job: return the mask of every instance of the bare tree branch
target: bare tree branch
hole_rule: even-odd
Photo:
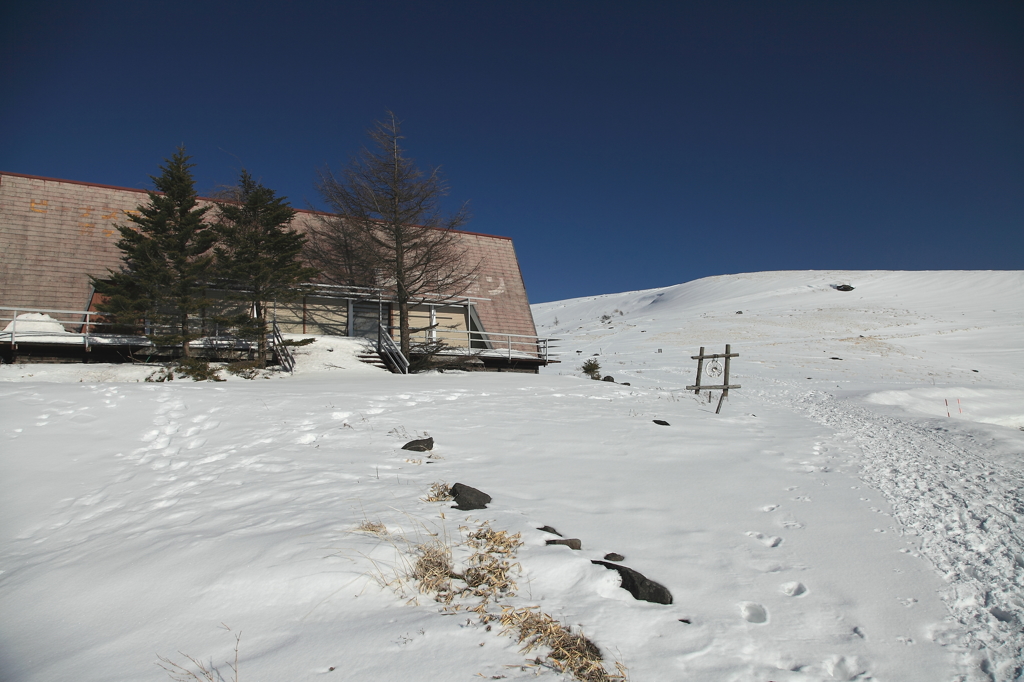
[[[320,215],[310,227],[307,257],[333,283],[361,286],[376,286],[390,290],[398,306],[401,350],[408,357],[410,348],[409,302],[427,294],[454,298],[464,293],[476,277],[479,264],[469,262],[457,232],[469,219],[468,203],[452,214],[444,214],[440,202],[450,191],[438,168],[423,172],[404,154],[399,120],[390,111],[368,131],[369,145],[362,148],[336,176],[328,167],[319,172],[318,191],[336,215]]]

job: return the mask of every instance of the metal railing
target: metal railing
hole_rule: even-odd
[[[378,334],[377,351],[399,370],[397,373],[405,374],[409,374],[409,361],[402,353],[399,347],[392,338],[383,324],[378,324]]]
[[[82,344],[87,351],[97,338],[109,338],[113,334],[96,334],[92,328],[112,324],[105,322],[97,322],[96,318],[103,318],[102,314],[95,311],[82,311],[0,306],[0,313],[11,313],[9,314],[0,314],[0,322],[10,322],[10,324],[1,326],[11,328],[0,332],[0,342],[9,341],[16,350],[19,339],[24,342],[36,340],[41,342]],[[42,321],[21,319],[22,331],[18,330],[19,322],[18,315],[36,313],[47,315],[61,326],[60,330],[51,329],[47,330],[31,329]],[[55,318],[54,315],[62,316],[73,316],[79,319],[67,321]],[[72,333],[65,328],[69,326],[80,330]]]
[[[295,368],[295,360],[293,355],[286,344],[282,336],[276,321],[272,322],[271,332],[268,336],[271,342],[271,347],[273,352],[277,358],[280,365],[290,373],[293,373]]]
[[[508,360],[519,359],[539,359],[546,363],[558,361],[553,358],[558,354],[552,351],[558,347],[552,344],[560,339],[517,334],[463,330],[436,329],[426,330],[412,337],[413,343],[431,344],[441,340],[447,346],[441,353],[447,355],[486,355],[506,357]]]
[[[66,310],[0,306],[0,329],[4,329],[4,322],[10,322],[10,329],[0,332],[0,343],[9,341],[16,350],[18,341],[83,345],[86,351],[96,344],[153,346],[152,342],[144,335],[95,331],[99,329],[114,327],[115,323],[104,321],[104,314],[96,311]],[[436,328],[412,335],[411,341],[415,344],[431,344],[441,340],[447,345],[440,354],[453,355],[505,357],[509,360],[522,359],[539,359],[545,363],[557,362],[554,342],[560,340],[529,335]],[[383,324],[378,324],[377,350],[403,374],[408,374],[409,362]],[[215,325],[213,330],[191,343],[211,348],[224,347],[246,348],[252,343],[224,333]],[[295,364],[294,356],[285,344],[278,325],[274,322],[269,337],[278,360],[286,370],[293,373]],[[19,323],[18,316],[25,313],[40,313],[50,316],[61,326],[61,330],[39,330],[32,320],[21,320],[22,331],[18,331]]]
[[[0,306],[0,343],[10,342],[12,349],[17,350],[19,342],[61,345],[82,345],[87,352],[97,345],[125,345],[154,347],[154,343],[146,335],[96,331],[98,329],[120,326],[116,323],[103,321],[106,314],[96,311],[83,311]],[[190,346],[226,350],[245,350],[253,347],[253,342],[223,333],[216,324],[213,330],[190,342]],[[294,372],[295,360],[284,340],[275,322],[267,338],[281,365],[290,372]],[[18,320],[19,314],[36,313],[46,315],[51,320]],[[40,323],[56,322],[60,329],[39,329]],[[148,332],[153,330],[147,324]]]

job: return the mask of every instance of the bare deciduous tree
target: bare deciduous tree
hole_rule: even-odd
[[[317,189],[335,215],[320,215],[309,228],[308,259],[331,281],[337,284],[381,287],[392,290],[399,313],[399,328],[402,353],[409,358],[412,334],[430,327],[410,329],[410,307],[418,299],[436,294],[443,298],[454,298],[464,293],[476,276],[477,264],[469,263],[455,230],[469,222],[468,206],[464,204],[455,214],[445,214],[441,209],[441,201],[448,193],[448,187],[437,167],[423,172],[404,154],[399,120],[389,110],[384,118],[368,130],[369,142],[337,176],[328,169],[320,171]]]

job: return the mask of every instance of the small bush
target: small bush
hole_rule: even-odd
[[[600,371],[600,364],[596,359],[590,358],[583,363],[579,370],[593,379],[598,380],[601,378]]]
[[[195,381],[225,381],[219,375],[219,370],[211,367],[207,360],[199,358],[184,358],[174,363],[168,364],[146,377],[145,382],[162,382],[174,380],[176,376],[193,379]]]
[[[227,365],[226,370],[232,375],[251,380],[257,378],[261,372],[260,363],[254,360],[252,361],[247,361],[233,362]]]
[[[192,379],[195,381],[225,381],[219,375],[219,369],[211,368],[209,361],[199,358],[183,358],[177,362],[176,371],[181,375]]]
[[[287,346],[296,347],[300,347],[308,345],[313,343],[317,340],[314,338],[305,338],[298,340],[284,340],[282,345]]]

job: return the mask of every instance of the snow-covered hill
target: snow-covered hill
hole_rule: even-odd
[[[633,682],[682,679],[775,682],[838,680],[1017,680],[1024,662],[1024,551],[1019,520],[1024,509],[1024,272],[779,272],[715,277],[668,288],[535,305],[540,333],[560,337],[564,362],[535,375],[449,373],[398,377],[358,365],[345,341],[324,339],[304,348],[297,375],[270,380],[151,384],[116,367],[0,366],[0,614],[0,680],[162,680],[157,654],[185,664],[184,651],[230,678],[235,634],[241,633],[239,680],[351,680],[565,679],[546,661],[467,609],[479,602],[466,594],[440,604],[410,577],[418,545],[447,542],[458,567],[469,561],[466,537],[483,524],[523,535],[510,575],[519,588],[488,611],[535,606],[590,637],[607,659],[624,663]],[[690,394],[699,346],[719,352],[732,345],[734,390],[718,416],[704,395]],[[672,605],[638,602],[619,586],[618,573],[590,563],[611,553],[672,592]],[[487,509],[464,513],[423,499],[438,481],[474,485],[494,497]],[[594,356],[617,383],[585,380],[575,367]],[[428,434],[436,440],[432,457],[399,449],[405,441]],[[582,542],[582,550],[548,544],[544,524]]]
[[[737,370],[759,380],[789,381],[793,376],[812,375],[799,386],[847,387],[881,383],[1019,385],[1024,379],[1024,272],[884,272],[800,271],[751,273],[713,277],[666,288],[577,299],[534,305],[534,314],[541,333],[565,338],[563,349],[569,356],[600,354],[607,373],[674,384],[692,383],[692,376],[678,377],[677,367],[694,365],[688,359],[702,346],[719,348],[728,342],[745,354]],[[842,284],[855,287],[851,292],[835,289]]]

